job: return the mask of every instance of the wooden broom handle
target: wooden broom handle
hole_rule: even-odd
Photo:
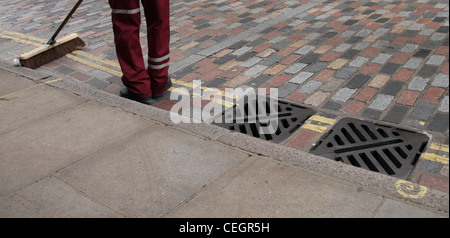
[[[57,36],[63,28],[67,23],[72,16],[83,1],[84,0],[78,0],[78,1],[74,7],[72,9],[58,28],[51,38],[48,42],[47,44],[50,45],[52,45],[56,43],[56,38]]]

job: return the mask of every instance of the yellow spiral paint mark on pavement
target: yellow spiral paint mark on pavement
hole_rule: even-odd
[[[424,197],[427,193],[428,192],[427,187],[412,183],[413,182],[403,181],[405,180],[400,180],[396,182],[396,188],[398,193],[404,197],[407,198],[419,199]]]

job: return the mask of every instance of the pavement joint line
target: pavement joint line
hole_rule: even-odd
[[[45,85],[51,84],[52,83],[57,82],[63,79],[64,78],[59,78],[57,79],[48,81],[31,86],[26,88],[11,92],[7,94],[3,95],[0,96],[0,100],[4,100],[8,101],[7,97],[8,97],[14,94],[22,92],[39,87]]]

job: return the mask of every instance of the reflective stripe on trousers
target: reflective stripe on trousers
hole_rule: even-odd
[[[169,0],[130,0],[108,0],[112,10],[112,18],[117,56],[122,69],[123,74],[122,81],[129,91],[141,97],[158,96],[163,92],[169,79],[168,70],[170,63],[170,51],[169,47],[170,39],[170,19]],[[141,23],[141,4],[142,4],[147,24],[148,56],[148,70],[145,67],[139,36]]]

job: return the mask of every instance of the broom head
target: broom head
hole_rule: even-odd
[[[28,52],[20,55],[19,60],[21,65],[28,68],[35,69],[41,66],[59,58],[75,50],[82,49],[85,45],[84,41],[78,37],[77,33],[74,33],[61,38],[57,40],[55,44],[49,45],[45,45]]]

